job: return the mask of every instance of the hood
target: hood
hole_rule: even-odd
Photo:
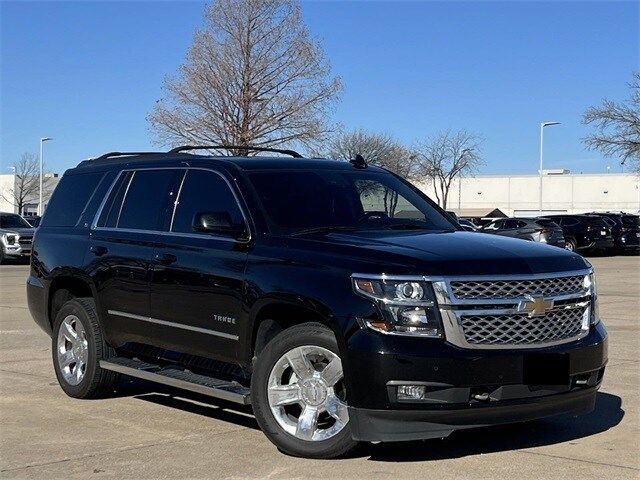
[[[437,276],[468,275],[502,275],[561,272],[589,268],[590,264],[578,254],[569,252],[561,248],[524,240],[494,235],[463,231],[447,232],[370,232],[334,233],[302,241],[313,244],[314,252],[324,251],[343,263],[347,257],[359,260],[356,268],[364,269],[360,273],[414,274]]]
[[[34,228],[12,228],[8,229],[4,228],[0,228],[0,234],[11,233],[13,234],[17,234],[21,237],[33,237],[35,230]]]

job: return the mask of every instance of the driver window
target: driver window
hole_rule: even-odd
[[[355,184],[364,213],[378,213],[389,218],[400,218],[426,220],[424,214],[417,209],[414,205],[396,191],[374,180],[357,180]]]

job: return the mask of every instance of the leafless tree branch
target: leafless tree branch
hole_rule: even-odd
[[[448,131],[442,132],[425,141],[418,144],[416,150],[419,161],[419,175],[430,180],[434,186],[436,200],[443,208],[447,207],[449,193],[453,180],[458,176],[475,172],[483,163],[481,156],[481,138],[476,135],[465,130],[459,130],[454,132]]]
[[[196,33],[186,58],[177,75],[166,79],[164,85],[166,97],[158,101],[147,119],[160,144],[213,143],[246,146],[282,146],[296,143],[308,145],[328,134],[327,117],[342,88],[340,77],[331,77],[329,64],[319,43],[312,39],[302,19],[299,3],[294,0],[216,0],[205,10],[205,26]],[[241,150],[233,154],[248,152]]]
[[[13,168],[15,176],[15,182],[13,187],[2,193],[3,198],[16,206],[18,213],[22,214],[26,204],[37,201],[39,194],[39,160],[37,154],[26,152],[21,155],[20,159],[13,164]],[[44,176],[43,181],[43,195],[46,197],[50,192],[50,179]]]
[[[629,162],[635,172],[640,173],[640,72],[635,72],[629,87],[631,91],[630,97],[626,103],[618,103],[611,100],[605,99],[601,106],[588,108],[583,117],[583,123],[594,125],[594,131],[582,140],[589,149],[601,151],[606,157],[619,157],[622,164]]]

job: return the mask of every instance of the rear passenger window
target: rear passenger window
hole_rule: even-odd
[[[116,228],[144,230],[163,230],[169,205],[173,204],[175,196],[174,187],[176,178],[181,171],[172,169],[164,169],[160,170],[139,170],[134,172],[125,191],[123,204],[116,222]]]
[[[212,212],[229,212],[234,225],[242,225],[244,220],[235,197],[224,179],[214,172],[202,170],[188,170],[182,186],[180,190],[180,194],[174,215],[171,232],[195,233],[192,227],[194,218],[197,213]]]
[[[70,227],[76,225],[84,209],[103,176],[105,172],[90,173],[67,175],[63,176],[56,188],[42,221],[42,226],[51,227]]]
[[[122,201],[133,174],[131,170],[120,175],[110,194],[109,198],[105,204],[97,224],[98,227],[115,228],[122,205]]]

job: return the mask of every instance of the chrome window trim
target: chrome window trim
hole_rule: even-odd
[[[186,179],[188,173],[187,170],[185,170],[182,177],[175,200],[174,201],[174,205],[172,211],[171,219],[169,228],[169,232],[172,232],[175,216],[177,209],[178,205],[180,202],[180,197],[184,183]]]
[[[249,218],[241,204],[239,196],[231,183],[223,174],[216,170],[210,168],[185,166],[176,166],[174,167],[157,167],[127,168],[119,171],[105,195],[97,211],[91,224],[91,231],[112,231],[161,235],[167,235],[179,237],[222,240],[235,243],[246,244],[250,243],[253,237]],[[147,170],[181,170],[185,171],[178,193],[174,202],[174,207],[172,215],[171,227],[172,229],[173,219],[179,198],[184,180],[188,170],[199,170],[212,172],[222,178],[231,192],[241,213],[249,237],[245,239],[236,239],[228,237],[203,233],[188,233],[157,230],[133,229],[118,228],[119,217],[127,195],[129,186],[137,171],[145,171]],[[134,173],[131,177],[121,204],[116,227],[98,227],[97,224],[105,206],[107,201],[111,195],[114,188],[122,174],[130,171]]]
[[[116,310],[108,310],[108,314],[153,323],[160,325],[192,331],[220,337],[223,338],[236,341],[240,338],[238,335],[229,334],[224,332],[187,325],[177,323],[146,316],[134,314]]]
[[[132,175],[129,178],[129,180],[123,196],[114,228],[118,228],[119,223],[124,204],[127,198],[129,189],[134,177],[135,177],[136,171],[133,171]]]
[[[505,299],[458,299],[453,295],[450,285],[451,281],[499,281],[538,280],[577,276],[584,276],[593,274],[593,268],[584,269],[558,272],[527,274],[434,276],[422,275],[398,275],[355,273],[350,278],[403,281],[417,281],[430,282],[433,287],[444,332],[444,340],[458,347],[474,350],[535,349],[544,348],[572,342],[585,337],[589,332],[589,328],[581,330],[577,336],[543,343],[518,345],[519,344],[471,344],[466,341],[460,319],[464,315],[504,315],[523,314],[517,311],[517,304],[526,298],[522,296]],[[575,300],[583,300],[571,304],[558,306],[553,309],[557,310],[571,308],[585,308],[585,316],[589,316],[592,291],[592,287],[579,292],[564,294],[551,295],[544,297],[554,301]],[[479,308],[465,309],[464,306],[479,307],[486,304],[487,308]],[[506,308],[494,308],[503,304]]]

